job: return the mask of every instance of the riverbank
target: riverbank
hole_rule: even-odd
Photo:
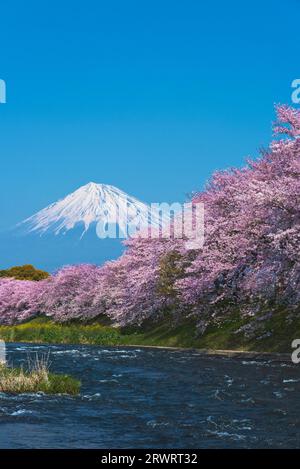
[[[170,317],[160,322],[148,322],[141,327],[121,328],[113,327],[104,323],[97,322],[90,324],[75,323],[59,324],[45,317],[40,317],[19,325],[9,326],[0,326],[0,339],[10,342],[18,342],[60,344],[80,344],[106,346],[141,346],[187,348],[200,349],[209,353],[236,354],[246,352],[251,354],[255,352],[260,353],[280,353],[291,354],[291,344],[294,339],[300,337],[300,319],[296,318],[292,321],[286,321],[286,311],[280,311],[273,317],[263,320],[263,316],[246,321],[241,319],[237,314],[233,314],[219,325],[210,325],[202,336],[197,333],[196,324],[191,320],[175,324]]]

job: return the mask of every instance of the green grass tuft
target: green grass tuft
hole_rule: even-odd
[[[66,394],[75,395],[79,394],[81,383],[77,380],[70,376],[51,373],[49,370],[48,361],[49,356],[43,357],[41,358],[36,355],[34,362],[29,358],[29,369],[17,368],[10,367],[4,364],[0,364],[0,392],[17,394],[18,393],[31,393],[42,392],[48,394]]]

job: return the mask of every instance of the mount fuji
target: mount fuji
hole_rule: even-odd
[[[101,264],[106,261],[118,258],[125,249],[122,239],[132,236],[135,232],[150,226],[156,228],[170,222],[170,213],[162,207],[163,213],[153,212],[152,207],[112,185],[90,182],[61,199],[53,203],[27,218],[12,229],[0,231],[0,250],[1,268],[8,268],[15,265],[32,264],[39,268],[52,272],[65,265],[86,263]],[[109,225],[114,225],[112,232]]]
[[[140,230],[149,219],[150,205],[142,202],[111,185],[97,184],[92,182],[81,187],[60,200],[44,208],[17,225],[14,229],[0,233],[0,256],[2,268],[8,268],[14,265],[33,264],[37,267],[52,272],[64,265],[85,263],[100,264],[106,261],[118,258],[124,250],[121,238],[127,237],[123,227],[132,225]],[[101,225],[118,224],[119,231],[116,238],[99,238],[98,233],[99,222]],[[151,226],[161,223],[151,214]]]
[[[100,222],[104,226],[108,224],[114,224],[118,225],[120,230],[126,234],[128,224],[133,224],[139,229],[148,226],[149,222],[153,226],[158,226],[160,222],[158,217],[150,216],[150,206],[127,194],[121,190],[111,185],[101,184],[91,182],[76,190],[62,199],[50,205],[23,221],[18,226],[25,229],[26,233],[35,232],[42,234],[47,233],[64,234],[68,231],[81,226],[83,229],[81,236],[85,234],[91,226]]]

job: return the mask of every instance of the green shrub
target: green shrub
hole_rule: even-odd
[[[39,281],[45,279],[49,277],[49,274],[45,271],[37,269],[33,266],[28,264],[29,265],[17,266],[13,267],[9,269],[4,270],[0,270],[0,277],[10,277],[14,278],[18,280],[26,280]]]

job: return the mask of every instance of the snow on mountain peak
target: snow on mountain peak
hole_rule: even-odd
[[[88,230],[91,224],[100,222],[104,223],[116,223],[121,227],[126,227],[128,223],[133,222],[140,228],[147,225],[149,221],[150,206],[127,194],[121,190],[111,185],[90,182],[76,190],[62,199],[48,206],[22,222],[18,225],[23,227],[30,232],[38,232],[42,234],[48,232],[54,232],[55,234],[64,233],[74,228],[79,224],[84,224],[83,234]]]

